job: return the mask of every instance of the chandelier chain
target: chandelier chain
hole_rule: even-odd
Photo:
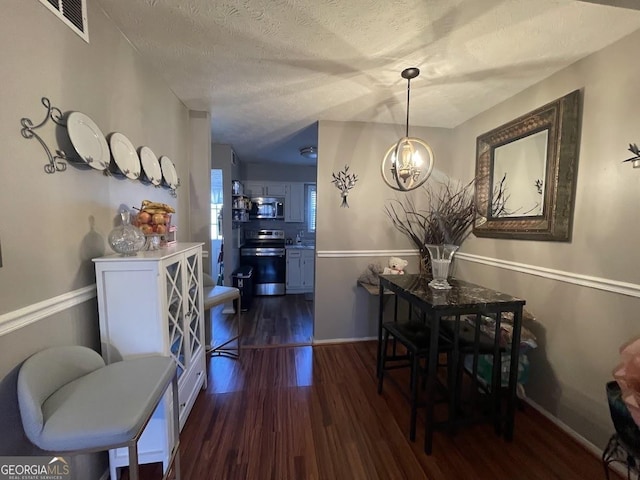
[[[407,103],[406,122],[405,137],[409,137],[408,131],[409,127],[409,117],[410,97],[410,84],[411,80],[409,77],[407,80]]]

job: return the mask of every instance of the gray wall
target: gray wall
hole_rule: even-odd
[[[2,264],[0,271],[0,327],[19,310],[64,294],[73,295],[77,289],[95,284],[92,258],[110,252],[105,239],[115,224],[116,213],[120,205],[137,206],[146,198],[177,206],[174,218],[180,240],[189,240],[189,112],[160,78],[138,55],[102,11],[97,1],[88,0],[90,45],[83,41],[37,1],[5,0],[3,14],[0,18],[0,68],[2,72],[3,105],[0,110],[0,177],[5,180],[0,192],[2,218],[0,225]],[[156,154],[169,156],[175,164],[182,183],[175,200],[166,189],[146,186],[137,181],[105,176],[94,170],[80,170],[70,165],[66,172],[49,175],[42,171],[47,159],[37,140],[25,140],[20,134],[20,118],[27,117],[39,124],[46,112],[39,101],[44,95],[64,112],[78,110],[90,116],[106,135],[115,131],[125,134],[135,146],[148,145]],[[78,344],[99,348],[97,310],[95,298],[17,330],[0,336],[0,432],[0,455],[29,454],[33,449],[24,438],[17,415],[15,381],[17,369],[23,360],[36,351],[51,345]],[[39,131],[51,148],[57,148],[56,130],[51,122]],[[83,478],[98,478],[105,464],[89,466]]]
[[[211,118],[209,112],[189,111],[190,146],[189,197],[190,241],[204,243],[203,255],[212,255],[210,243],[211,221],[211,197],[210,193],[211,187]],[[203,260],[204,271],[210,273],[210,262],[208,258]],[[217,256],[217,250],[212,254]]]
[[[632,61],[640,41],[639,31],[615,44],[567,68],[522,93],[450,131],[415,130],[412,134],[430,141],[436,156],[436,168],[465,182],[475,176],[476,136],[576,89],[584,89],[583,119],[572,242],[566,243],[506,240],[469,237],[460,252],[509,263],[505,267],[488,266],[459,258],[455,267],[456,276],[525,298],[537,321],[529,326],[538,337],[540,347],[531,354],[531,377],[526,389],[529,398],[601,449],[612,430],[604,388],[618,359],[618,346],[639,332],[636,319],[640,301],[636,295],[640,278],[637,266],[640,261],[636,241],[640,233],[639,171],[620,161],[629,157],[628,143],[640,141],[640,119],[636,112],[640,97],[636,79],[640,76],[640,65]],[[386,148],[402,134],[400,127],[320,121],[319,128],[317,266],[316,277],[315,340],[375,336],[376,301],[355,285],[358,277],[369,262],[385,262],[390,254],[413,247],[391,225],[382,210],[386,199],[399,195],[381,183],[379,165]],[[361,179],[349,196],[350,209],[340,209],[338,192],[330,182],[331,172],[342,169],[345,161]],[[630,296],[605,290],[616,287],[618,281],[636,292]],[[514,263],[532,266],[539,274],[524,273],[512,270]],[[544,268],[560,272],[566,281],[544,278]],[[410,271],[416,271],[416,258],[406,254]],[[589,283],[604,285],[604,289],[585,286]]]
[[[240,235],[240,229],[233,228],[231,204],[232,206],[232,180],[239,178],[240,174],[240,162],[237,158],[234,163],[234,153],[231,145],[214,143],[212,146],[212,168],[221,169],[223,177],[223,213],[224,259],[224,284],[228,286],[233,285],[232,274],[240,264],[239,250],[234,245],[234,240],[235,236]]]
[[[612,430],[605,394],[605,384],[612,379],[612,370],[619,360],[618,346],[639,334],[637,315],[640,304],[639,298],[574,284],[585,280],[610,285],[616,282],[630,283],[637,292],[640,279],[637,266],[640,260],[636,241],[640,232],[639,171],[620,161],[632,155],[626,150],[629,143],[640,141],[640,122],[636,106],[640,100],[637,82],[640,66],[630,60],[640,43],[640,31],[575,64],[455,129],[455,174],[470,175],[473,171],[475,152],[474,139],[479,135],[514,118],[576,89],[582,89],[584,96],[581,139],[572,241],[568,243],[483,239],[471,237],[461,250],[471,254],[555,270],[569,277],[566,282],[465,261],[458,262],[458,275],[527,299],[527,307],[538,319],[531,327],[541,340],[541,347],[531,354],[532,372],[527,391],[532,399],[596,445],[603,447]]]
[[[413,248],[407,239],[393,228],[384,211],[384,205],[391,199],[408,195],[420,198],[417,192],[399,193],[387,187],[380,174],[380,163],[386,150],[404,134],[404,126],[348,122],[319,121],[319,151],[317,185],[316,277],[314,337],[316,341],[370,337],[377,336],[377,326],[370,313],[377,299],[371,297],[362,289],[356,286],[357,279],[370,263],[386,263],[392,251],[404,250]],[[429,142],[435,153],[438,171],[434,172],[433,179],[443,178],[441,170],[451,162],[452,131],[447,129],[410,127],[410,135],[422,138]],[[332,174],[344,169],[346,163],[351,171],[359,177],[348,197],[349,208],[342,208],[340,192],[331,182]],[[417,257],[405,257],[409,261],[408,272],[417,272]]]

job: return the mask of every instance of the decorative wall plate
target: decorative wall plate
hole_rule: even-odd
[[[74,148],[82,160],[93,168],[99,170],[104,170],[109,167],[110,159],[109,147],[102,132],[92,119],[80,112],[71,112],[67,119],[67,126],[69,137]]]
[[[174,190],[179,186],[179,181],[175,167],[172,161],[166,156],[162,156],[160,159],[160,163],[163,177],[165,184],[169,187]]]
[[[160,185],[162,181],[162,172],[160,164],[156,156],[149,147],[143,146],[140,150],[140,159],[145,180],[156,186]]]
[[[140,160],[134,146],[127,137],[120,133],[116,132],[110,135],[109,142],[112,156],[119,171],[128,178],[134,180],[139,178],[141,170]]]

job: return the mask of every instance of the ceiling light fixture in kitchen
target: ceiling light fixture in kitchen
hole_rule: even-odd
[[[418,68],[412,67],[402,71],[401,76],[407,80],[407,108],[405,136],[389,148],[382,161],[381,170],[382,176],[386,184],[393,189],[401,191],[410,191],[422,185],[430,176],[434,163],[434,156],[431,147],[423,140],[409,136],[409,118],[410,84],[411,80],[417,77],[420,72]]]
[[[306,146],[299,149],[301,156],[302,156],[309,159],[317,159],[318,155],[317,151],[317,147],[313,146]]]

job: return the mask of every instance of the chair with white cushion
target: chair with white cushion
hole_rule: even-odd
[[[240,358],[242,332],[241,317],[241,294],[239,288],[215,285],[210,276],[204,274],[203,283],[203,302],[205,314],[205,336],[208,343],[207,354],[214,356],[225,356],[234,359]],[[236,315],[237,329],[236,335],[218,345],[214,345],[211,330],[211,309],[218,305],[224,304],[229,302],[237,302],[235,310]]]
[[[25,361],[19,371],[17,391],[19,407],[24,430],[30,441],[43,450],[60,453],[74,454],[108,450],[113,448],[128,447],[130,480],[139,479],[138,468],[137,442],[154,411],[162,399],[169,385],[173,384],[174,467],[176,480],[180,479],[179,450],[178,390],[176,362],[172,359],[158,355],[125,360],[107,365],[99,354],[89,348],[81,346],[51,347],[37,353]]]

